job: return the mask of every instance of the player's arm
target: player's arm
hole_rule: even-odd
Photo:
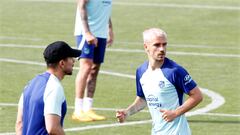
[[[146,100],[144,98],[137,96],[134,102],[132,103],[134,104],[132,104],[126,109],[127,115],[128,116],[132,115],[140,111],[146,107]]]
[[[61,85],[53,82],[48,83],[52,85],[47,85],[45,89],[43,100],[44,102],[44,116],[46,128],[48,134],[53,135],[64,135],[64,131],[62,126],[61,124],[61,120],[63,117],[62,107],[64,103],[65,100],[64,91]]]
[[[190,91],[188,95],[189,95],[188,99],[179,107],[177,108],[175,112],[176,112],[177,116],[179,116],[190,110],[200,103],[203,99],[202,93],[201,93],[200,89],[196,86],[195,88]]]
[[[18,104],[18,109],[16,123],[15,127],[16,135],[22,135],[23,120],[23,95],[22,93]]]
[[[86,8],[86,4],[87,4],[89,0],[78,0],[78,6],[80,11],[80,15],[82,17],[80,18],[82,22],[82,26],[84,30],[85,34],[86,42],[87,40],[88,44],[93,44],[97,45],[97,40],[95,36],[91,33],[88,23],[88,14]]]
[[[16,135],[22,135],[22,127],[23,127],[22,123],[23,109],[20,107],[18,107],[18,110],[16,123],[15,127]]]
[[[196,86],[195,88],[190,91],[188,95],[189,95],[188,99],[180,106],[175,110],[171,111],[172,110],[159,110],[163,113],[162,115],[163,119],[169,122],[176,118],[177,117],[187,112],[193,108],[201,102],[203,98],[202,94],[199,88]]]
[[[111,18],[109,20],[109,28],[108,41],[107,42],[108,46],[111,46],[113,42],[114,38],[113,28]]]
[[[64,135],[64,131],[61,125],[60,124],[61,117],[57,115],[53,114],[46,114],[45,117],[45,122],[47,131],[49,135]]]
[[[137,96],[134,102],[126,109],[117,111],[116,114],[116,118],[117,118],[120,123],[121,121],[121,123],[125,121],[127,117],[136,113],[145,108],[146,104],[146,100],[145,99],[138,96]]]

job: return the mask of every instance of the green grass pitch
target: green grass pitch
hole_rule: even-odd
[[[114,28],[115,37],[115,41],[112,47],[107,50],[104,63],[101,69],[103,71],[125,74],[126,75],[134,75],[137,67],[147,59],[146,55],[143,51],[142,38],[142,31],[147,28],[154,27],[158,27],[164,29],[168,34],[168,39],[169,45],[167,49],[168,57],[174,60],[186,68],[200,87],[208,89],[218,94],[225,99],[225,103],[207,114],[188,117],[188,119],[193,135],[238,135],[240,131],[240,90],[239,86],[240,78],[240,4],[239,0],[187,0],[183,1],[175,0],[113,0],[112,20]],[[44,63],[42,56],[44,46],[56,40],[63,40],[75,47],[75,39],[73,35],[76,5],[75,0],[0,0],[0,134],[13,133],[14,129],[17,110],[16,106],[23,88],[27,82],[36,75],[45,71],[47,69],[40,63]],[[149,113],[143,111],[129,118],[127,122],[132,124],[119,126],[115,118],[115,109],[127,107],[135,99],[135,80],[130,78],[117,76],[106,74],[100,74],[98,79],[97,88],[94,100],[94,107],[98,109],[97,112],[106,116],[108,120],[104,121],[85,123],[81,123],[71,120],[72,108],[74,104],[74,82],[77,70],[74,70],[74,75],[65,77],[62,83],[64,87],[68,106],[68,111],[65,119],[64,128],[67,129],[66,135],[76,135],[80,134],[87,135],[146,135],[150,134],[151,128],[150,117]],[[205,107],[213,101],[210,97],[204,94],[204,101],[194,110]],[[77,61],[74,66],[77,68],[79,64]],[[3,105],[4,103],[13,105]]]

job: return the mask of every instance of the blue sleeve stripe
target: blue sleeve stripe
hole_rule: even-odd
[[[145,62],[137,69],[136,74],[136,89],[137,95],[136,93],[137,96],[145,98],[142,88],[140,81],[141,78],[144,72],[147,70],[148,66],[148,61]]]

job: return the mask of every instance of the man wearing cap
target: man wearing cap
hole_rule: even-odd
[[[44,57],[47,67],[47,71],[43,73],[38,75],[30,81],[25,87],[19,101],[18,107],[18,111],[16,123],[16,134],[31,135],[55,134],[60,135],[64,134],[63,126],[63,122],[67,109],[66,101],[63,88],[60,81],[64,78],[65,75],[71,75],[72,73],[75,60],[72,58],[81,55],[81,51],[73,49],[66,43],[62,41],[57,41],[47,46],[43,53]]]

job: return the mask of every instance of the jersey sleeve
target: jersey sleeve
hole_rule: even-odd
[[[21,96],[18,103],[18,107],[23,109],[23,105],[24,107],[23,102],[24,97],[23,93],[25,92],[23,92],[21,95]],[[27,85],[24,87],[23,91],[24,91],[28,88],[28,87],[31,82],[30,80]]]
[[[23,93],[22,93],[18,103],[18,107],[22,109],[23,109]]]
[[[137,96],[144,98],[145,98],[142,88],[140,81],[140,74],[138,69],[136,72],[136,88]]]
[[[188,94],[191,90],[197,86],[197,85],[190,75],[189,74],[184,68],[180,67],[177,69],[176,76],[176,85],[178,89],[183,90],[184,93]]]
[[[47,114],[55,114],[61,117],[62,103],[63,103],[65,99],[63,89],[60,87],[56,88],[58,87],[46,87],[45,93],[46,92],[44,95],[44,117]]]

